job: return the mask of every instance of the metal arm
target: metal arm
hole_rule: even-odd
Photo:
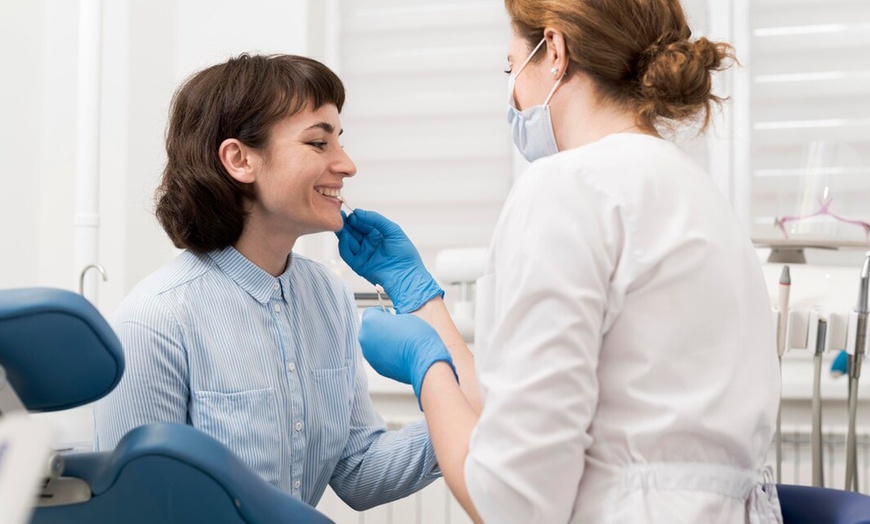
[[[859,289],[858,302],[855,311],[857,320],[854,352],[851,356],[849,364],[849,391],[848,404],[849,414],[847,440],[846,475],[845,489],[858,492],[857,459],[857,445],[856,426],[858,395],[858,387],[863,357],[865,350],[867,338],[868,308],[868,296],[870,292],[870,251],[866,256],[862,269]]]

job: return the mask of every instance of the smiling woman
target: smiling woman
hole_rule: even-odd
[[[388,432],[370,402],[357,339],[357,311],[348,287],[322,265],[290,252],[300,235],[341,229],[340,197],[344,180],[357,170],[339,143],[344,89],[342,83],[326,66],[302,56],[240,56],[195,74],[176,92],[166,138],[167,162],[157,194],[157,218],[182,254],[139,284],[119,307],[113,325],[124,347],[127,369],[118,387],[94,407],[96,449],[112,449],[131,428],[161,420],[189,424],[217,438],[267,481],[314,506],[329,484],[352,508],[363,509],[403,497],[427,485],[439,475],[431,442],[423,423]]]

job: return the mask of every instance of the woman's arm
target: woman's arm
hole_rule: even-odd
[[[472,407],[460,388],[449,353],[438,333],[425,321],[413,315],[392,315],[370,307],[364,312],[362,326],[360,330],[360,343],[365,357],[378,373],[393,379],[413,385],[425,415],[432,443],[442,473],[450,488],[468,514],[480,521],[465,484],[464,472],[471,434],[477,422],[478,414]]]
[[[139,426],[158,421],[168,421],[183,424],[188,422],[189,378],[186,354],[180,329],[163,304],[153,298],[146,298],[137,303],[126,305],[119,313],[113,327],[124,349],[125,363],[124,374],[114,390],[94,404],[94,443],[96,451],[111,450],[126,433]]]
[[[476,375],[474,358],[450,316],[441,297],[436,297],[425,304],[413,314],[427,322],[439,335],[450,354],[458,375],[461,391],[474,414],[479,415],[481,407],[480,391]]]
[[[443,476],[451,491],[471,518],[476,522],[482,522],[467,491],[464,474],[465,463],[468,453],[470,438],[479,416],[457,384],[451,368],[444,362],[438,362],[431,366],[424,379],[421,392],[421,400],[433,444]]]

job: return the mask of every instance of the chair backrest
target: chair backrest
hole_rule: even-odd
[[[289,523],[326,524],[333,522],[313,508],[268,483],[243,464],[241,460],[216,440],[190,426],[170,423],[156,423],[136,428],[123,437],[114,451],[67,456],[66,474],[86,480],[93,490],[94,497],[87,502],[63,507],[40,507],[36,511],[30,524],[59,524],[73,522],[106,522],[184,524],[191,522],[205,522],[222,524],[263,523]]]
[[[777,485],[777,489],[784,519],[784,524],[870,524],[870,497],[862,494],[834,489],[793,485]]]
[[[64,471],[55,471],[40,496],[42,505],[35,510],[31,522],[39,524],[77,522],[173,523],[208,522],[232,524],[285,522],[330,523],[329,519],[303,502],[276,488],[258,476],[220,442],[190,426],[165,423],[157,423],[136,428],[123,437],[114,451],[66,454]],[[120,342],[101,314],[82,296],[60,289],[31,288],[0,291],[0,365],[17,396],[9,397],[0,373],[0,417],[4,412],[4,402],[19,410],[22,404],[30,411],[50,411],[67,409],[95,401],[110,392],[120,380],[124,370],[124,360]]]
[[[51,411],[69,409],[92,402],[104,396],[114,388],[123,374],[124,360],[120,342],[99,312],[82,296],[65,290],[46,288],[0,289],[0,364],[5,370],[7,378],[28,411]]]

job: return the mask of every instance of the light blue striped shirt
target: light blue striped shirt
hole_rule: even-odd
[[[122,436],[135,427],[157,421],[187,423],[218,439],[268,482],[314,506],[328,485],[350,506],[360,510],[407,496],[439,477],[435,456],[424,422],[389,432],[371,404],[358,340],[358,312],[347,286],[320,264],[293,254],[283,275],[274,278],[231,247],[207,254],[185,252],[143,281],[129,294],[115,316],[114,327],[123,345],[127,368],[117,388],[94,406],[96,450],[113,449]]]

